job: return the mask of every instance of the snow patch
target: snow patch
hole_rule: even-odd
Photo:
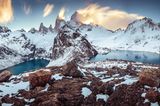
[[[27,90],[29,89],[29,82],[25,82],[21,81],[21,82],[14,84],[14,82],[8,82],[2,83],[0,86],[0,90],[3,92],[0,92],[0,96],[3,96],[9,94],[9,95],[18,93],[18,90],[24,89]]]
[[[59,74],[55,74],[51,76],[51,79],[60,80],[65,76],[61,76],[59,72]]]
[[[81,91],[81,92],[84,97],[85,98],[89,96],[92,92],[89,88],[85,87],[83,87]]]
[[[109,97],[108,95],[104,94],[97,94],[96,97],[97,102],[99,99],[102,99],[106,102]]]

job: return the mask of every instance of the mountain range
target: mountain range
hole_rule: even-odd
[[[55,40],[62,32],[70,34],[77,33],[78,33],[86,39],[88,40],[93,47],[94,48],[99,52],[97,53],[105,53],[109,51],[110,50],[126,50],[143,51],[159,53],[160,49],[160,26],[159,24],[154,22],[150,19],[149,18],[145,18],[138,20],[135,21],[129,24],[127,28],[125,30],[119,29],[115,31],[112,31],[100,26],[96,25],[88,24],[90,25],[83,24],[75,20],[74,18],[75,13],[71,18],[71,20],[67,21],[57,18],[54,29],[51,24],[49,27],[45,27],[41,22],[39,29],[32,28],[27,32],[23,29],[15,31],[11,31],[9,28],[0,26],[0,40],[1,38],[0,45],[0,69],[1,69],[26,61],[36,58],[39,58],[52,59],[53,44],[59,40]],[[78,40],[71,38],[70,40],[71,44],[74,42],[78,42]],[[65,39],[65,35],[63,35],[63,39]],[[63,40],[63,43],[67,41]]]

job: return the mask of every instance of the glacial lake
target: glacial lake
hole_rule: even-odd
[[[147,63],[152,64],[160,64],[160,54],[148,52],[134,51],[117,50],[116,50],[113,50],[107,54],[99,54],[95,57],[91,58],[90,62],[91,61],[94,62],[98,61],[102,61],[108,59],[124,60],[132,61],[137,62]]]
[[[95,57],[91,58],[90,61],[94,62],[99,61],[103,61],[108,59],[125,60],[139,62],[153,64],[160,64],[160,54],[153,53],[149,52],[130,51],[118,50],[113,50],[107,54],[99,54]],[[38,69],[43,68],[47,66],[49,62],[49,60],[41,59],[35,59],[33,60],[21,63],[11,67],[7,68],[7,70],[12,71],[10,72],[14,75],[16,75],[26,72],[33,71]]]
[[[12,71],[10,72],[14,75],[17,75],[22,73],[31,71],[42,68],[46,67],[48,65],[49,61],[44,59],[35,59],[33,60],[21,63],[11,67],[7,68],[7,70]]]

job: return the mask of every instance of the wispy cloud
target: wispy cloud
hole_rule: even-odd
[[[76,20],[77,20],[82,23],[87,24],[92,24],[99,25],[112,30],[117,30],[115,29],[121,28],[123,29],[127,27],[129,23],[133,22],[134,20],[143,18],[144,17],[137,14],[128,13],[124,11],[120,10],[116,10],[109,7],[101,7],[100,5],[96,4],[91,4],[86,7],[82,9],[77,10],[78,15],[77,13]]]
[[[66,8],[62,7],[59,13],[58,18],[64,20],[65,18],[65,9]]]
[[[52,4],[47,4],[44,9],[43,12],[43,17],[45,17],[49,15],[50,15],[50,14],[52,11],[54,7],[54,5]]]
[[[3,24],[10,22],[13,18],[13,14],[12,1],[10,0],[0,0],[0,23]]]
[[[26,15],[30,14],[32,10],[31,5],[29,5],[25,3],[23,9]]]

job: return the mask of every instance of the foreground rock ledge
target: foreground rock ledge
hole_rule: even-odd
[[[156,85],[150,85],[150,81],[148,84],[148,78],[151,78],[150,75],[157,78],[160,72],[159,69],[148,69],[140,72],[136,71],[136,65],[132,65],[132,68],[129,69],[130,65],[125,65],[127,66],[122,68],[118,67],[104,68],[104,66],[109,64],[103,64],[103,67],[97,67],[98,65],[90,67],[85,67],[81,66],[72,61],[63,66],[56,67],[52,67],[45,69],[38,70],[33,73],[29,74],[28,78],[32,88],[28,90],[20,89],[17,94],[7,95],[3,96],[1,100],[3,104],[4,103],[9,103],[15,106],[23,106],[27,105],[32,106],[86,106],[153,106],[150,104],[154,104],[157,106],[160,104],[160,93],[158,90],[160,87]],[[143,73],[149,72],[146,70],[151,70],[149,75]],[[142,82],[141,79],[143,74],[143,79],[147,79]],[[155,72],[156,72],[156,76],[154,76]],[[133,79],[137,77],[137,80]]]

